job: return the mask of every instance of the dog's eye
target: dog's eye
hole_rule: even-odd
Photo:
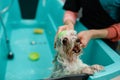
[[[77,40],[76,38],[76,42],[80,42],[80,41],[79,37]]]
[[[67,45],[68,38],[64,38],[62,42],[64,44],[62,45]]]

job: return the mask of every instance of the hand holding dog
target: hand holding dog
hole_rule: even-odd
[[[78,33],[78,38],[80,39],[81,45],[83,48],[86,47],[89,41],[92,37],[92,32],[91,34],[90,30],[85,30],[87,31],[82,31]]]
[[[58,33],[62,32],[60,31],[69,30],[74,30],[74,24],[70,21],[69,20],[64,23],[65,25],[59,27],[58,31],[56,32]]]
[[[98,30],[90,30],[82,31],[78,33],[78,37],[81,41],[82,47],[86,47],[88,43],[91,39],[100,38],[106,38],[106,37],[108,34],[108,30],[106,29],[102,29]]]

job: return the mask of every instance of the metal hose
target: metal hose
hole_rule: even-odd
[[[11,0],[10,4],[0,11],[0,18],[1,24],[3,28],[3,31],[5,35],[6,42],[9,54],[8,52],[8,55],[14,54],[11,52],[10,44],[10,41],[8,39],[6,28],[3,21],[2,17],[2,13],[3,14],[9,10],[12,5],[14,0]]]

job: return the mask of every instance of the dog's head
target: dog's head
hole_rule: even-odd
[[[77,35],[76,31],[72,30],[67,30],[69,31],[65,30],[67,31],[63,31],[56,35],[55,37],[55,41],[54,46],[56,50],[57,51],[59,56],[66,58],[69,62],[71,62],[77,58],[80,54],[82,50],[82,48],[80,44],[80,40],[77,36]]]

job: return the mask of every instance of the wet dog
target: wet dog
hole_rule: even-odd
[[[53,72],[51,76],[51,78],[61,77],[66,75],[77,74],[89,74],[89,75],[93,74],[97,71],[103,70],[103,66],[97,64],[90,66],[82,62],[82,59],[81,61],[80,57],[83,53],[82,54],[82,49],[80,40],[77,36],[77,35],[76,31],[72,30],[68,30],[70,31],[66,31],[60,32],[58,35],[57,33],[55,37],[55,41],[54,45],[55,49],[57,52],[56,57],[54,59],[53,64],[54,62],[54,67]]]

